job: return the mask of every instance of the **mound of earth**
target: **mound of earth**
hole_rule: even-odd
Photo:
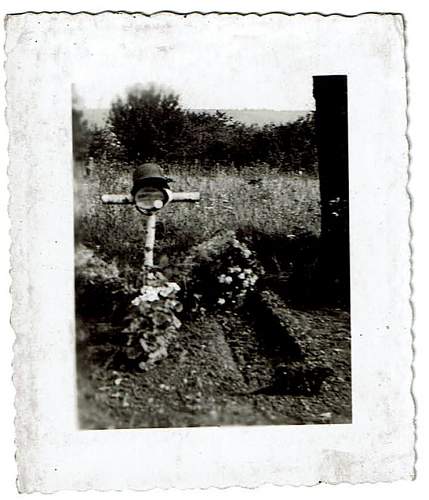
[[[137,372],[130,369],[121,357],[121,347],[114,342],[115,335],[112,326],[94,323],[91,327],[97,335],[83,335],[84,339],[92,338],[79,346],[77,351],[80,424],[82,428],[94,429],[236,425],[309,424],[314,423],[351,423],[350,338],[350,314],[338,309],[329,309],[305,311],[289,308],[275,293],[269,292],[261,297],[259,311],[248,309],[239,313],[231,311],[196,317],[183,324],[180,336],[167,359],[148,372]],[[318,394],[263,394],[257,390],[270,384],[277,366],[290,363],[331,368],[333,373],[324,380]]]

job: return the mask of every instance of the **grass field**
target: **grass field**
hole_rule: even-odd
[[[320,229],[319,186],[316,178],[280,174],[274,171],[255,171],[247,173],[220,171],[210,175],[191,175],[184,170],[180,175],[170,172],[175,181],[172,185],[173,191],[200,191],[202,200],[198,203],[173,203],[159,213],[155,253],[155,260],[165,255],[172,259],[192,246],[206,240],[221,230],[234,230],[243,238],[251,242],[256,235],[275,241],[281,239],[295,239],[304,234],[318,236]],[[144,217],[131,206],[103,205],[100,200],[101,194],[127,192],[131,190],[131,173],[115,171],[113,165],[110,171],[103,168],[98,175],[96,165],[92,176],[81,179],[76,188],[76,227],[77,239],[86,245],[99,251],[108,258],[123,258],[133,265],[143,258]]]

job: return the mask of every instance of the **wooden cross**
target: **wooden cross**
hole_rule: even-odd
[[[144,266],[150,268],[154,266],[153,261],[153,255],[155,240],[156,212],[163,208],[168,204],[172,202],[196,202],[200,200],[200,192],[173,192],[166,188],[152,187],[148,186],[138,190],[135,195],[129,194],[105,194],[101,197],[103,204],[135,205],[138,210],[143,214],[147,216],[146,227],[146,237],[144,251]]]

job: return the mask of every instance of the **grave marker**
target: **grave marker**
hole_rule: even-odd
[[[170,203],[179,202],[196,202],[200,200],[200,192],[174,192],[170,190],[169,184],[172,180],[163,176],[161,168],[157,164],[151,163],[147,163],[136,168],[133,177],[133,186],[131,193],[119,194],[104,194],[101,198],[104,204],[134,205],[140,213],[147,216],[146,227],[146,237],[144,251],[144,266],[150,268],[154,266],[153,261],[153,256],[155,240],[156,213]]]

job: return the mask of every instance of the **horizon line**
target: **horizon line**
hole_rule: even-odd
[[[202,107],[183,107],[184,109],[199,110],[223,110],[246,111],[273,111],[278,112],[301,111],[315,111],[315,108],[306,108],[284,109],[262,108],[235,108],[227,107],[229,108],[214,107],[210,107],[206,108]],[[99,107],[83,106],[83,109],[108,109],[108,107]]]

